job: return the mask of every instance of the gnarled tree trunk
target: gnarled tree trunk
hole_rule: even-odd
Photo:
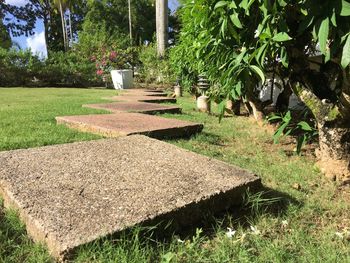
[[[346,108],[342,109],[343,105],[338,107],[334,107],[330,104],[328,104],[324,101],[322,101],[309,91],[304,90],[298,94],[300,99],[308,106],[313,113],[317,121],[319,136],[319,149],[315,152],[319,160],[318,165],[323,173],[324,173],[329,177],[341,180],[348,180],[350,177],[350,115],[344,115],[349,111]]]

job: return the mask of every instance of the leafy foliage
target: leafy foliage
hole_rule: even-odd
[[[151,43],[152,44],[141,46],[139,49],[139,56],[140,64],[139,66],[140,80],[149,83],[172,83],[175,81],[173,71],[169,63],[169,59],[168,54],[161,59],[158,58],[155,44]]]
[[[12,43],[10,35],[6,27],[3,25],[1,17],[0,18],[0,47],[3,48],[7,49],[11,47],[12,45]]]
[[[33,12],[31,4],[27,4],[19,7],[14,5],[8,4],[3,1],[0,1],[0,19],[3,20],[3,23],[7,31],[10,32],[13,36],[17,37],[23,35],[28,36],[34,34],[34,31],[36,19],[35,12]]]
[[[339,66],[348,67],[350,62],[349,53],[350,38],[349,34],[350,28],[348,7],[349,3],[344,0],[335,1],[331,0],[324,1],[308,0],[293,1],[241,0],[228,1],[206,0],[184,1],[184,6],[181,12],[183,26],[176,52],[183,61],[178,68],[178,72],[183,75],[190,76],[196,70],[205,72],[213,82],[220,84],[222,92],[229,98],[237,99],[242,96],[249,100],[256,100],[259,84],[265,81],[266,75],[273,71],[282,79],[286,79],[293,83],[301,83],[302,87],[311,90],[321,99],[328,99],[337,104],[344,83],[339,82],[336,88],[330,88],[335,76],[340,81],[340,77],[343,72]],[[317,54],[318,47],[322,54],[321,67],[314,71],[309,59]]]
[[[0,70],[2,73],[0,76],[0,86],[84,86],[99,85],[102,81],[96,77],[95,70],[95,64],[89,60],[79,55],[79,53],[71,52],[66,53],[60,52],[51,53],[50,57],[46,60],[41,60],[36,55],[32,55],[29,50],[24,51],[20,50],[18,51],[14,49],[7,50],[0,48]]]
[[[101,1],[87,1],[87,9],[88,11],[84,19],[83,28],[79,35],[79,40],[80,44],[87,48],[90,46],[94,47],[99,41],[106,45],[110,45],[116,42],[123,47],[131,43],[128,36],[129,32],[128,15],[128,2],[123,0],[113,0],[111,1],[103,0]],[[132,8],[132,19],[134,42],[135,44],[142,43],[146,40],[151,41],[155,30],[155,11],[150,0],[140,0],[138,1],[133,1]]]
[[[278,115],[273,115],[267,119],[271,122],[278,121],[280,122],[278,129],[275,132],[273,136],[275,145],[277,144],[281,138],[281,137],[285,136],[292,135],[296,136],[296,150],[297,154],[301,154],[302,147],[308,142],[311,142],[318,134],[317,129],[311,125],[307,122],[303,120],[296,123],[292,121],[292,116],[290,110],[286,114]],[[308,115],[306,111],[304,118]]]
[[[42,63],[37,56],[33,56],[29,50],[25,51],[17,51],[13,49],[7,50],[0,48],[0,86],[10,86],[23,85],[32,81],[33,76],[34,72],[38,72],[42,65]]]

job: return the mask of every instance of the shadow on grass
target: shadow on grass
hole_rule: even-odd
[[[252,222],[256,222],[260,217],[266,215],[274,217],[279,217],[284,215],[291,204],[298,206],[303,206],[303,204],[287,194],[264,187],[258,191],[252,192],[246,192],[243,197],[242,205],[234,206],[218,214],[213,214],[209,211],[204,211],[199,220],[186,227],[173,220],[161,220],[153,219],[146,223],[107,237],[102,238],[79,248],[70,255],[71,260],[81,254],[89,254],[92,256],[99,251],[108,250],[112,247],[122,249],[128,251],[130,247],[135,247],[135,241],[139,250],[143,246],[150,250],[155,251],[159,250],[160,243],[164,248],[171,247],[175,237],[181,240],[189,240],[198,235],[198,229],[202,229],[201,235],[210,239],[214,238],[219,229],[224,230],[228,227],[237,228],[238,226],[248,230]],[[152,255],[153,260],[157,261],[157,255]],[[134,253],[134,251],[129,251],[128,253]]]
[[[174,142],[180,139],[181,140],[194,138],[192,139],[199,139],[200,142],[204,142],[210,144],[210,145],[221,146],[226,146],[222,137],[222,136],[217,135],[212,133],[204,132],[206,131],[201,131],[201,132],[194,134],[188,134],[188,136],[179,138],[173,137],[167,137],[163,139],[171,143],[172,142]]]
[[[283,217],[285,216],[289,206],[292,205],[299,207],[303,206],[302,202],[297,200],[288,194],[268,188],[263,186],[259,191],[248,191],[243,195],[243,199],[241,205],[235,205],[219,213],[214,214],[208,211],[202,216],[200,220],[190,226],[174,229],[170,231],[171,235],[164,235],[164,228],[160,227],[160,234],[155,230],[155,235],[160,238],[168,238],[172,235],[177,235],[184,239],[195,235],[198,228],[203,229],[203,234],[209,237],[213,237],[216,233],[217,227],[223,229],[227,229],[227,227],[235,227],[239,226],[248,229],[251,225],[252,222],[256,222],[261,217],[267,215],[271,217]],[[172,229],[168,225],[168,229]]]

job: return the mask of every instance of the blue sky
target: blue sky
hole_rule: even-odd
[[[38,53],[40,56],[45,57],[47,56],[45,40],[44,31],[44,27],[42,21],[38,20],[36,24],[35,33],[33,36],[27,37],[24,36],[13,38],[13,41],[17,42],[23,49],[29,48],[31,49],[33,53]],[[27,0],[5,0],[6,3],[19,6],[27,4]],[[175,10],[178,6],[178,0],[168,0],[169,2],[169,7],[171,10]]]

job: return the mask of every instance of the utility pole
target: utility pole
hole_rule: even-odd
[[[166,48],[168,44],[168,0],[156,0],[156,25],[157,45],[157,52],[159,57],[163,57],[165,54]]]
[[[131,9],[131,0],[128,0],[129,17],[129,27],[130,39],[131,45],[133,44],[132,29],[132,24]]]

